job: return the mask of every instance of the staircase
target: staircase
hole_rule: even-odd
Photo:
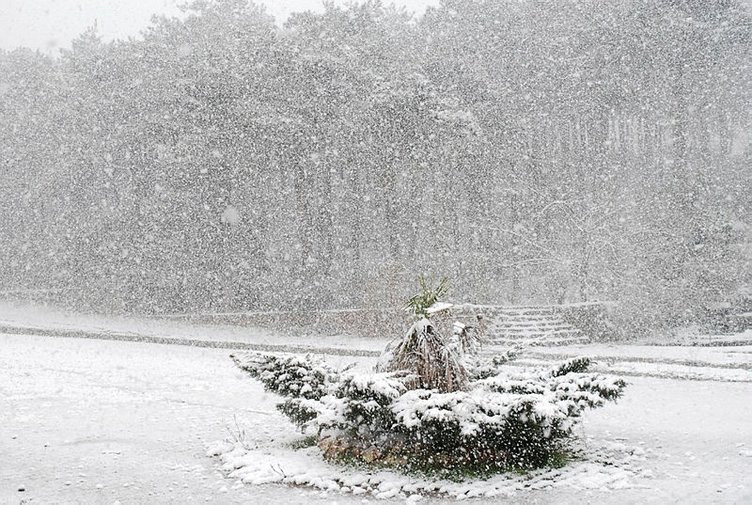
[[[486,335],[489,345],[508,347],[523,345],[542,346],[568,345],[587,342],[588,338],[578,329],[569,324],[551,307],[531,307],[518,307],[498,308],[488,315],[489,319]]]

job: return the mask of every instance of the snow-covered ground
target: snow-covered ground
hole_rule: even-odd
[[[379,499],[400,497],[410,501],[426,498],[451,499],[488,498],[517,498],[524,502],[537,492],[546,491],[598,490],[605,491],[622,490],[641,486],[640,479],[653,476],[652,470],[644,462],[652,455],[649,451],[622,443],[583,437],[581,457],[561,468],[543,469],[524,474],[504,473],[485,479],[469,479],[459,482],[398,473],[393,471],[369,471],[360,467],[345,467],[322,461],[319,448],[295,449],[291,447],[292,440],[282,443],[248,437],[244,442],[219,443],[212,446],[207,454],[219,456],[223,463],[222,468],[229,476],[249,485],[276,483],[307,486],[322,490],[374,497]]]
[[[274,436],[284,428],[269,396],[234,367],[226,351],[178,346],[0,334],[0,503],[79,503],[83,504],[142,503],[269,503],[273,501],[331,503],[303,490],[277,486],[273,487],[232,489],[233,483],[216,470],[215,462],[206,456],[207,444],[226,436],[236,417]]]
[[[154,320],[146,318],[102,316],[72,314],[46,306],[18,303],[0,302],[0,332],[154,342],[180,343],[199,346],[286,352],[308,352],[330,355],[353,355],[363,357],[377,357],[389,339],[362,338],[347,336],[316,336],[300,337],[279,334],[262,329],[215,325],[203,325],[177,321]],[[563,346],[530,348],[517,364],[526,365],[584,355],[592,356],[598,361],[595,367],[597,371],[635,376],[644,376],[739,382],[752,382],[752,346],[695,347],[689,346],[659,346],[624,344],[588,344]],[[501,349],[488,348],[483,351],[492,355]]]
[[[259,346],[287,346],[296,350],[307,347],[314,349],[331,348],[345,353],[350,350],[364,351],[360,354],[377,354],[383,347],[386,340],[339,336],[296,337],[277,333],[258,328],[242,328],[234,326],[197,324],[175,320],[170,320],[130,317],[105,316],[71,313],[48,306],[28,303],[0,301],[0,331],[33,333],[52,332],[57,335],[69,334],[90,336],[96,334],[104,338],[131,340],[137,339],[194,340],[212,343],[230,343],[251,344]]]
[[[219,469],[220,459],[206,457],[207,449],[239,427],[245,427],[247,445],[263,447],[255,464],[271,475],[292,474],[288,443],[298,437],[289,423],[273,409],[275,399],[233,366],[225,349],[69,338],[0,334],[0,394],[5,402],[0,412],[0,503],[192,503],[358,503],[376,500],[371,494],[359,495],[274,484],[242,485]],[[620,473],[607,469],[582,479],[583,467],[571,466],[555,484],[515,490],[511,501],[522,503],[752,503],[752,383],[670,380],[664,378],[628,377],[629,385],[623,400],[587,415],[581,432],[592,448],[611,447],[639,448],[636,456],[617,461]],[[319,461],[313,452],[311,468],[345,474]],[[327,358],[339,365],[352,358],[334,355]],[[509,503],[509,498],[497,497],[498,503]],[[402,504],[404,497],[386,500]],[[429,502],[445,500],[426,497]]]
[[[563,347],[536,348],[532,350],[532,354],[544,354],[552,358],[565,358],[575,355],[587,354],[597,359],[628,358],[636,362],[674,362],[678,364],[728,365],[746,365],[752,363],[752,346],[721,346],[717,347],[671,346],[629,345],[610,343],[594,343],[592,344],[574,345]]]

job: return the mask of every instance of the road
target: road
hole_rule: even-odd
[[[274,398],[232,366],[227,350],[168,345],[24,335],[0,335],[0,503],[102,503],[362,503],[365,498],[280,486],[237,486],[218,471],[216,461],[204,455],[209,442],[225,438],[237,419],[257,437],[285,437],[291,430],[274,410]],[[522,503],[752,503],[752,384],[631,378],[626,397],[617,404],[589,414],[583,431],[596,439],[618,439],[653,451],[646,463],[653,475],[624,490],[563,490],[531,492],[512,501]]]

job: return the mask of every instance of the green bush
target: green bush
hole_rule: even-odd
[[[368,374],[347,372],[339,374],[315,361],[256,356],[236,359],[243,369],[260,378],[269,390],[288,396],[279,408],[306,433],[318,436],[327,457],[362,461],[417,469],[453,467],[478,471],[490,471],[513,468],[529,469],[553,464],[565,450],[576,421],[586,409],[598,407],[620,396],[625,385],[623,381],[596,374],[585,373],[590,360],[583,358],[569,361],[549,370],[508,372],[500,366],[495,375],[471,381],[467,390],[447,392],[411,387],[415,377],[407,373],[385,372]],[[287,380],[293,381],[292,386],[280,387]],[[298,386],[316,383],[317,387],[307,388]]]
[[[448,472],[461,475],[486,473],[507,469],[530,469],[560,463],[577,420],[586,409],[596,408],[620,397],[625,386],[624,381],[586,372],[592,362],[587,358],[575,358],[550,369],[530,370],[504,366],[523,350],[516,348],[483,363],[475,351],[482,340],[478,332],[456,322],[451,338],[444,338],[428,317],[447,306],[437,301],[446,291],[446,281],[442,280],[435,289],[421,281],[422,292],[411,298],[408,304],[416,319],[405,337],[387,347],[374,373],[336,371],[321,361],[305,358],[247,354],[233,357],[238,366],[262,382],[268,390],[287,398],[277,407],[307,434],[316,436],[325,457],[432,472]]]

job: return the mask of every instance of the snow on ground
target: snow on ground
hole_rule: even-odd
[[[707,346],[724,345],[728,346],[747,345],[752,345],[752,329],[736,333],[728,334],[705,334],[700,330],[696,328],[690,328],[673,335],[657,334],[644,339],[646,344],[695,346]]]
[[[237,417],[256,426],[257,431],[275,439],[281,426],[271,398],[233,366],[226,350],[106,341],[0,334],[0,485],[0,503],[81,503],[89,504],[136,503],[269,503],[274,501],[332,503],[315,493],[284,487],[243,488],[231,490],[234,483],[217,470],[215,462],[205,456],[207,444],[225,436]]]
[[[565,358],[586,354],[596,359],[629,358],[645,362],[656,361],[666,362],[673,361],[679,364],[699,363],[717,365],[752,364],[752,346],[725,346],[715,347],[671,346],[631,345],[611,343],[592,343],[594,344],[573,345],[562,347],[540,347],[533,350],[533,355],[545,355],[551,358]]]
[[[208,454],[218,456],[223,463],[222,468],[230,476],[251,485],[278,483],[309,486],[320,489],[384,498],[400,497],[404,499],[443,496],[457,499],[525,496],[525,492],[567,488],[571,490],[594,489],[603,491],[624,490],[637,485],[638,478],[647,478],[652,474],[644,465],[645,451],[638,447],[629,447],[620,443],[596,442],[600,446],[586,448],[586,460],[573,462],[561,469],[545,469],[521,475],[512,473],[497,475],[491,478],[455,482],[411,475],[403,475],[393,471],[373,471],[360,467],[344,467],[325,462],[317,447],[299,450],[279,444],[270,444],[255,440],[246,440],[245,443],[219,443],[210,447]]]
[[[378,356],[388,340],[351,337],[299,337],[280,335],[251,328],[199,325],[183,322],[156,321],[147,319],[73,315],[36,305],[0,303],[0,332],[45,335],[74,336],[105,339],[178,343],[201,346],[223,346],[240,349],[252,349],[267,352],[319,353],[334,356],[357,355],[362,360]],[[548,362],[583,355],[592,356],[598,359],[593,371],[626,375],[701,380],[720,380],[732,382],[752,382],[752,346],[716,347],[649,346],[626,344],[589,344],[565,346],[529,348],[514,365],[544,365]],[[497,354],[505,349],[489,347],[482,351],[487,354]]]
[[[723,368],[664,363],[628,362],[618,361],[604,366],[594,365],[591,369],[599,372],[635,376],[650,376],[682,379],[723,381],[734,382],[752,382],[752,368]]]
[[[246,440],[259,456],[244,476],[258,476],[262,471],[271,476],[299,474],[286,458],[291,454],[311,464],[309,471],[329,467],[316,457],[316,448],[293,454],[288,444],[300,436],[273,407],[276,399],[234,367],[226,350],[140,343],[0,334],[0,394],[5,403],[0,411],[0,503],[129,503],[360,503],[374,496],[272,484],[244,485],[220,468],[220,459],[205,456],[212,443],[245,426]],[[503,492],[514,490],[513,503],[752,503],[752,421],[752,384],[628,377],[630,384],[622,401],[587,414],[581,433],[592,450],[614,447],[607,455],[617,467],[605,470],[601,462],[575,463],[550,479],[533,477],[534,486],[518,490],[520,482],[500,477],[502,495],[481,502],[509,503]],[[350,478],[372,478],[364,472],[335,469],[335,475]],[[425,501],[438,503],[446,501],[430,494]],[[378,482],[398,482],[402,477],[391,476]],[[331,356],[340,365],[350,358]],[[404,497],[384,500],[403,504]],[[643,449],[632,454],[626,449],[634,447]]]
[[[387,340],[369,339],[347,336],[311,336],[305,337],[282,335],[269,330],[225,325],[203,325],[183,321],[130,317],[105,316],[71,313],[48,306],[21,302],[0,301],[0,332],[4,328],[15,333],[20,329],[32,334],[37,330],[100,334],[111,337],[121,336],[125,339],[136,337],[166,337],[172,339],[250,343],[261,345],[271,345],[319,348],[330,347],[334,349],[356,349],[375,354],[382,350]]]
[[[360,338],[349,336],[314,336],[300,337],[278,334],[265,330],[217,325],[202,325],[178,321],[153,320],[147,318],[102,316],[71,314],[38,304],[0,302],[0,330],[12,333],[47,334],[143,341],[152,340],[214,345],[220,343],[233,347],[246,345],[261,351],[300,352],[369,356],[375,357],[381,352],[389,339]],[[715,347],[661,346],[595,343],[594,344],[531,348],[525,354],[525,360],[555,360],[584,355],[598,359],[598,371],[661,377],[740,381],[752,380],[752,346]],[[501,352],[501,348],[487,348],[483,351],[490,354]]]
[[[655,377],[676,379],[707,380],[735,382],[752,382],[752,364],[743,363],[736,367],[704,365],[690,365],[667,363],[660,360],[652,361],[643,361],[628,359],[622,359],[610,357],[601,357],[596,359],[594,364],[589,367],[591,371],[617,375]],[[524,356],[509,363],[513,366],[531,366],[542,367],[551,363],[550,356],[546,356],[547,359],[531,358]],[[590,356],[586,348],[582,353],[574,356]]]

